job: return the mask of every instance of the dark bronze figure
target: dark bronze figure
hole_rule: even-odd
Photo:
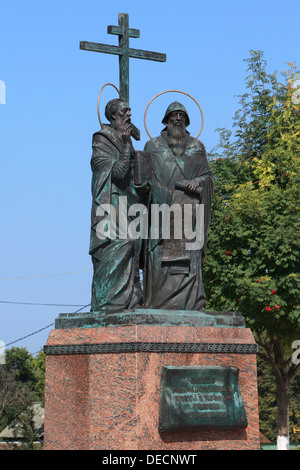
[[[174,102],[168,108],[162,121],[165,127],[159,136],[147,142],[144,149],[146,156],[150,159],[152,175],[151,182],[150,204],[165,204],[169,206],[176,204],[183,208],[185,204],[204,204],[204,242],[201,249],[192,251],[186,250],[181,240],[167,240],[163,238],[162,234],[156,239],[149,237],[147,253],[146,268],[144,272],[145,307],[155,309],[186,310],[199,310],[205,306],[205,294],[202,279],[202,269],[207,241],[207,237],[210,221],[211,203],[213,192],[212,173],[208,163],[204,146],[200,141],[192,137],[186,129],[190,122],[188,114],[182,103]],[[192,226],[195,230],[195,218]]]
[[[118,229],[115,236],[106,237],[99,237],[99,228],[101,228],[101,221],[105,221],[107,213],[102,209],[106,207],[106,211],[113,210],[118,218],[121,196],[126,203],[125,211],[128,215],[128,208],[140,200],[133,184],[133,173],[132,156],[134,151],[131,141],[131,111],[128,104],[120,99],[110,100],[105,109],[105,115],[110,124],[105,126],[93,135],[91,167],[93,172],[92,183],[92,193],[93,201],[92,205],[90,249],[94,268],[94,272],[92,284],[92,292],[91,311],[102,311],[107,312],[131,309],[142,304],[142,293],[139,275],[139,257],[141,245],[141,239],[128,239],[126,232],[122,237]],[[125,225],[131,221],[130,217],[126,215]],[[117,228],[111,227],[112,231]]]

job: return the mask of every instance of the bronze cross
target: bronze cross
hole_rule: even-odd
[[[140,38],[140,30],[129,28],[129,15],[126,13],[119,13],[118,18],[118,26],[108,26],[107,29],[108,34],[118,35],[119,39],[119,46],[107,45],[105,44],[80,41],[80,49],[85,50],[112,54],[119,55],[119,87],[122,98],[129,104],[129,59],[130,57],[134,58],[164,62],[166,61],[166,54],[130,48],[129,45],[129,38]],[[133,131],[132,135],[136,140],[140,140],[140,132],[132,123]]]

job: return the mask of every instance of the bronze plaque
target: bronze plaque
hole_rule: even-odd
[[[182,367],[164,366],[162,369],[159,418],[159,432],[183,430],[203,430],[229,428],[235,429],[247,427],[247,419],[239,387],[239,369],[233,367],[211,366],[192,366]]]

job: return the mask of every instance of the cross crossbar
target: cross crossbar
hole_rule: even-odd
[[[108,25],[107,30],[108,34],[118,35],[119,39],[119,46],[83,41],[80,42],[80,49],[90,51],[119,55],[119,79],[120,85],[119,87],[121,95],[125,101],[129,103],[129,58],[134,58],[162,62],[166,62],[166,54],[143,50],[130,48],[129,45],[129,38],[140,38],[140,30],[131,28],[129,28],[129,16],[125,13],[119,13],[118,18],[118,26]],[[136,140],[140,140],[140,132],[132,123],[133,131],[132,135]]]
[[[107,33],[109,34],[120,35],[124,35],[125,31],[125,29],[124,27],[116,26],[109,25],[107,28]],[[128,36],[134,38],[140,38],[140,30],[136,29],[128,28]]]
[[[80,44],[80,49],[89,51],[100,52],[118,55],[122,55],[127,52],[128,52],[129,57],[141,59],[157,61],[162,62],[166,62],[166,54],[159,53],[137,49],[130,48],[128,49],[121,48],[117,46],[91,42],[81,41]]]

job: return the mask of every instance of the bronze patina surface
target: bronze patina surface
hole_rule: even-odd
[[[217,327],[228,327],[245,328],[245,319],[237,312],[227,312],[209,311],[204,309],[200,311],[180,310],[173,310],[136,308],[135,310],[123,310],[119,312],[106,311],[96,312],[61,313],[55,322],[55,327],[61,329],[85,328],[94,327],[105,327],[121,325],[151,325],[174,326]]]
[[[236,367],[209,366],[193,366],[179,367],[167,366],[162,368],[159,420],[159,432],[183,430],[194,430],[235,429],[247,427],[247,419],[239,387],[239,371]]]
[[[149,158],[150,178],[149,204],[151,215],[153,208],[159,206],[178,207],[183,213],[187,207],[203,207],[203,239],[198,249],[188,249],[183,234],[181,238],[164,237],[164,220],[159,229],[158,237],[149,236],[144,265],[144,307],[154,309],[181,310],[192,310],[199,311],[206,306],[206,298],[202,276],[202,270],[206,251],[208,234],[211,216],[211,208],[213,192],[213,176],[208,161],[205,148],[202,142],[192,137],[186,129],[190,122],[188,112],[182,104],[176,101],[170,104],[166,110],[162,122],[165,126],[160,135],[147,142],[144,149],[142,162]],[[191,224],[192,231],[196,234],[197,226],[197,218],[193,209]],[[148,171],[141,169],[139,173],[143,175],[146,181]],[[175,232],[171,224],[171,233]],[[151,234],[152,232],[152,216],[151,218]]]

